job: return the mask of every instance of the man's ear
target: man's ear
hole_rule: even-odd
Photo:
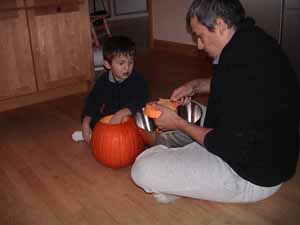
[[[215,25],[215,29],[219,31],[218,32],[221,34],[225,34],[223,33],[228,29],[228,25],[226,24],[222,18],[217,18],[216,21]]]
[[[111,68],[110,62],[106,60],[104,60],[103,64],[106,69],[110,70]]]

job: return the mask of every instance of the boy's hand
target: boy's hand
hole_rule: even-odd
[[[83,137],[85,141],[89,144],[91,140],[92,129],[91,131],[90,127],[83,127],[82,132],[83,130]]]
[[[120,110],[115,113],[112,118],[110,122],[110,124],[117,124],[121,123],[126,116],[128,116],[132,115],[131,111],[127,108],[124,108]]]
[[[84,140],[88,143],[90,143],[92,131],[90,127],[90,125],[91,117],[85,116],[87,117],[84,117],[82,124],[82,128],[83,136]]]

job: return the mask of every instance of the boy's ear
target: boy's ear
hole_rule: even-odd
[[[110,70],[111,68],[110,62],[106,60],[104,60],[103,64],[106,69]]]

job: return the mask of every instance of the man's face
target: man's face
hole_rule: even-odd
[[[133,70],[134,64],[134,59],[128,55],[118,55],[113,57],[111,63],[105,61],[104,64],[108,69],[110,69],[115,78],[120,81],[123,80],[127,79],[131,74]]]
[[[215,59],[219,56],[224,46],[221,45],[222,37],[216,24],[215,29],[216,30],[212,31],[208,30],[208,28],[201,24],[196,17],[192,17],[194,18],[191,18],[191,27],[193,32],[196,36],[197,42],[197,46],[199,50],[203,50],[207,52],[209,56]]]

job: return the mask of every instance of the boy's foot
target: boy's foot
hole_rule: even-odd
[[[82,141],[84,141],[83,135],[82,131],[75,131],[72,135],[72,137],[73,141],[77,142]]]
[[[180,198],[180,197],[173,195],[158,193],[153,193],[153,197],[155,198],[157,202],[166,204],[169,203],[175,202],[176,200]]]

